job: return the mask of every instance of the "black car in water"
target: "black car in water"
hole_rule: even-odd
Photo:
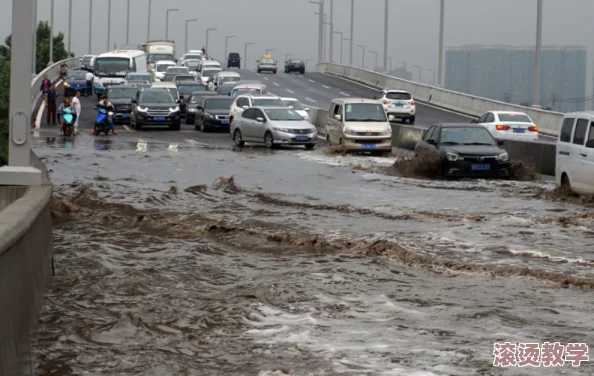
[[[504,142],[495,140],[488,130],[480,125],[450,123],[433,125],[425,132],[422,139],[418,141],[415,147],[415,157],[427,153],[438,152],[441,160],[441,170],[443,175],[447,177],[482,177],[505,178],[510,176],[510,166],[508,153],[500,147]]]
[[[285,62],[285,73],[297,72],[301,74],[305,74],[305,63],[303,60],[299,59],[291,59]]]
[[[117,123],[130,124],[131,120],[132,106],[132,102],[137,96],[140,90],[139,88],[133,85],[118,85],[109,87],[105,90],[105,94],[113,105],[115,109],[113,120],[114,124]]]
[[[204,92],[209,91],[209,87],[200,81],[180,81],[176,83],[181,101],[180,106],[182,116],[185,116],[187,113],[187,105],[190,95],[195,92]]]
[[[240,54],[235,52],[231,52],[233,53],[229,53],[228,57],[227,68],[235,67],[239,69],[240,69],[241,63],[241,61]]]
[[[186,124],[193,125],[195,124],[196,114],[199,110],[197,108],[205,97],[217,96],[217,93],[213,91],[198,91],[192,93],[188,98],[186,102],[187,113],[186,114]]]
[[[133,107],[132,112],[131,126],[137,130],[141,130],[144,126],[167,126],[171,130],[180,130],[181,124],[181,112],[179,107],[179,103],[170,92],[165,90],[147,89],[138,92],[137,96],[132,102]]]
[[[198,106],[197,109],[195,127],[196,130],[200,129],[203,132],[216,129],[230,131],[230,108],[234,101],[234,98],[227,96],[213,96],[211,97],[205,97]]]

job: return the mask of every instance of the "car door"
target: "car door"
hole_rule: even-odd
[[[415,147],[415,153],[416,155],[420,154],[429,150],[430,145],[426,142],[431,138],[436,128],[436,126],[431,126],[425,133],[422,138],[417,144]]]
[[[339,104],[332,104],[331,109],[328,113],[327,127],[327,131],[329,138],[331,144],[338,144],[340,137],[341,126],[342,124],[342,119],[338,120],[334,117],[337,115],[342,115],[342,106]]]
[[[572,186],[578,189],[583,190],[585,187],[587,179],[584,175],[587,174],[585,163],[588,157],[585,146],[586,136],[590,123],[589,119],[579,118],[578,119],[574,128],[571,147],[571,154],[570,173]]]
[[[238,97],[237,97],[232,106],[231,112],[231,116],[235,118],[235,117],[239,117],[243,111],[242,106],[243,103],[245,103],[245,97],[240,96]]]
[[[252,125],[251,129],[253,130],[251,132],[255,141],[264,142],[264,136],[266,132],[267,128],[267,119],[263,111],[259,109],[255,109],[254,115],[253,116],[253,120],[251,121]],[[259,122],[255,119],[263,118],[265,122]]]
[[[195,117],[196,121],[194,122],[202,124],[204,114],[205,98],[204,98],[200,100],[199,100],[197,104],[196,103],[197,111]]]
[[[478,124],[480,124],[486,128],[495,138],[497,138],[496,123],[496,119],[494,114],[490,112],[489,112],[485,114],[483,119],[481,123]]]
[[[254,131],[255,113],[255,109],[251,108],[244,111],[238,118],[240,130],[241,130],[244,140],[249,141],[254,139]]]
[[[588,131],[586,139],[585,147],[582,152],[585,154],[584,159],[584,177],[586,186],[585,188],[590,194],[594,193],[594,121],[590,121],[590,125]]]

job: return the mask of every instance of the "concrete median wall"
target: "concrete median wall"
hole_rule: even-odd
[[[378,89],[399,89],[408,91],[413,94],[414,98],[419,101],[472,116],[478,117],[488,111],[497,110],[523,112],[530,116],[539,127],[541,133],[553,136],[558,136],[562,122],[563,114],[555,112],[541,110],[497,101],[448,90],[442,88],[409,81],[368,70],[344,65],[325,63],[317,64],[317,72],[343,77]]]
[[[0,187],[0,203],[6,205],[0,212],[0,307],[0,375],[33,375],[30,349],[30,337],[35,327],[38,313],[42,306],[44,293],[51,277],[51,262],[53,251],[53,239],[50,203],[52,188],[46,168],[40,160],[32,152],[32,164],[43,171],[43,185],[25,188],[19,187]]]

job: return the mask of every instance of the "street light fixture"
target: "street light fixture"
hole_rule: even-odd
[[[326,26],[331,24],[327,22],[326,21],[326,14],[324,14],[323,17],[323,25],[324,25],[322,33],[322,48],[323,52],[322,57],[322,61],[326,62],[326,38],[327,40],[326,33]],[[319,15],[319,13],[318,12],[314,12],[314,14]]]
[[[245,43],[244,48],[244,61],[245,61],[244,65],[244,69],[247,69],[247,61],[248,63],[247,54],[247,46],[255,44],[252,42],[247,42],[249,43]]]
[[[378,52],[372,51],[368,51],[371,53],[375,55],[375,66],[373,70],[375,71],[377,69],[378,65]]]
[[[365,66],[365,46],[363,45],[356,45],[354,46],[362,48],[362,67],[364,70]]]
[[[227,59],[228,40],[235,37],[234,35],[230,36],[226,36],[225,41],[225,47],[224,60]]]
[[[205,47],[206,51],[206,55],[209,56],[209,48],[208,50],[209,42],[209,35],[210,31],[217,31],[217,28],[208,28],[206,31],[206,45]]]
[[[169,27],[168,29],[169,21],[169,16],[170,12],[179,11],[179,9],[168,9],[166,12],[166,35],[165,39],[168,40],[169,40],[168,34],[169,32]]]
[[[188,50],[188,26],[190,22],[194,22],[198,20],[196,19],[188,19],[190,20],[186,20],[185,33],[185,51],[183,52],[187,52]]]
[[[324,0],[317,1],[309,1],[310,3],[319,5],[318,17],[319,15],[318,26],[318,63],[321,63],[323,60],[324,50],[323,45],[324,39],[323,35],[324,29],[324,20],[323,16],[324,12]]]
[[[419,65],[415,65],[414,67],[413,65],[413,68],[417,68],[418,70],[418,82],[421,83],[421,67]]]

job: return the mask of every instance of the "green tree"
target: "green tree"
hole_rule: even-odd
[[[0,166],[8,164],[8,119],[10,92],[10,64],[12,39],[10,35],[5,39],[5,45],[0,46]],[[43,21],[38,24],[37,33],[36,73],[40,73],[46,67],[49,61],[49,48],[50,28],[47,21]],[[64,33],[60,32],[58,35],[53,37],[53,57],[54,62],[60,61],[74,56],[73,54],[69,56],[66,50],[64,40]]]

